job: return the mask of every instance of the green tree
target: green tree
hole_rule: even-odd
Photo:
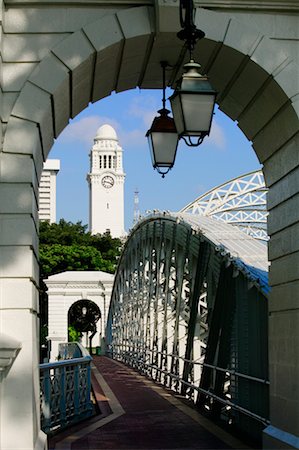
[[[87,225],[82,225],[82,222],[78,222],[75,224],[71,222],[68,222],[62,219],[57,223],[50,224],[46,221],[40,222],[40,237],[40,243],[45,244],[55,244],[59,243],[63,245],[70,245],[75,243],[84,245],[92,236],[87,231]]]
[[[68,270],[99,270],[114,273],[122,244],[119,239],[112,238],[109,233],[93,235],[87,231],[87,225],[82,225],[81,221],[75,224],[61,219],[58,223],[50,224],[47,222],[40,222],[40,251],[41,279],[53,274]]]
[[[40,288],[40,333],[42,346],[40,350],[40,360],[42,361],[47,355],[47,341],[46,341],[48,317],[48,298],[46,292],[46,286],[43,280],[49,276],[60,272],[74,270],[100,270],[111,273],[114,273],[122,244],[120,240],[111,237],[109,233],[93,235],[87,231],[87,225],[82,225],[82,222],[72,223],[61,219],[58,223],[50,224],[47,222],[40,222]],[[69,334],[71,339],[77,340],[78,336],[76,330],[71,329]]]

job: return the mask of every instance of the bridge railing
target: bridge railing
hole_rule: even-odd
[[[80,344],[71,347],[65,346],[62,352],[68,359],[60,360],[56,362],[40,364],[40,397],[41,419],[41,427],[44,432],[48,434],[55,432],[92,415],[93,409],[91,399],[91,357],[88,353]],[[82,356],[70,358],[74,354]]]
[[[147,356],[141,354],[135,351],[129,351],[117,352],[110,349],[106,354],[112,358],[121,361],[129,365],[145,375],[163,384],[169,388],[179,393],[184,395],[196,403],[200,394],[203,394],[213,402],[217,402],[222,405],[223,412],[227,417],[227,421],[233,415],[238,413],[259,422],[263,426],[267,426],[270,422],[268,418],[244,407],[229,393],[232,380],[236,383],[236,380],[242,380],[250,385],[253,384],[258,384],[261,389],[269,390],[269,380],[248,375],[239,372],[235,370],[226,369],[221,367],[192,360],[186,360],[185,358],[172,354],[163,354],[160,352],[155,352],[160,356],[182,360],[183,363],[187,362],[193,366],[205,367],[211,370],[216,376],[216,372],[224,372],[226,375],[227,395],[222,397],[209,390],[201,388],[197,380],[192,383],[172,373],[168,370],[161,368],[162,364],[159,365],[151,362],[151,353],[148,349]]]

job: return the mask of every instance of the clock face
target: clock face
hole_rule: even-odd
[[[102,182],[103,187],[107,188],[111,188],[114,184],[114,180],[113,177],[109,176],[105,176],[103,177],[101,182]]]

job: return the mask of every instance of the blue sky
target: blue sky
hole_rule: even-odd
[[[163,179],[153,168],[145,135],[158,109],[160,109],[162,92],[158,90],[141,90],[137,89],[112,95],[88,107],[74,119],[70,123],[56,140],[49,157],[61,159],[61,168],[57,178],[57,221],[61,218],[74,222],[80,221],[84,224],[88,224],[88,188],[86,176],[89,170],[89,152],[93,144],[93,139],[99,126],[108,123],[114,127],[118,135],[120,144],[123,148],[123,162],[126,175],[125,186],[125,225],[127,230],[132,227],[134,204],[134,191],[138,188],[140,213],[153,209],[177,211],[206,191],[224,182],[250,171],[258,169],[260,165],[250,143],[233,121],[216,108],[211,133],[201,146],[194,148],[189,148],[180,141],[174,168]],[[172,93],[169,89],[168,96]]]

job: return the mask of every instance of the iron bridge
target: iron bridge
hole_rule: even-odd
[[[263,428],[269,423],[268,399],[269,395],[267,341],[267,316],[268,268],[266,246],[233,226],[208,217],[183,213],[164,213],[151,214],[136,225],[127,240],[116,272],[107,325],[107,345],[111,357],[128,364],[148,376],[190,399],[205,413],[259,439]]]
[[[257,170],[243,175],[222,184],[205,193],[181,209],[182,212],[207,216],[223,222],[230,223],[255,238],[265,242],[269,240],[267,233],[267,195],[268,189],[266,188],[263,174],[261,170]]]

